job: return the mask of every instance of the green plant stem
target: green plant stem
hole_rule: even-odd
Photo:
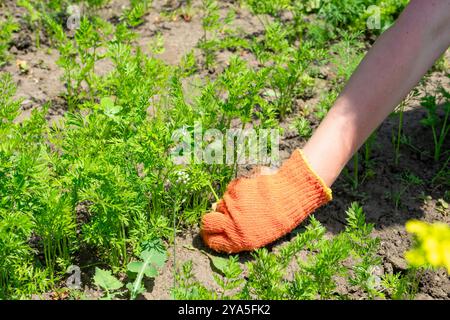
[[[173,269],[173,290],[176,290],[177,286],[176,275],[176,232],[177,228],[176,221],[176,214],[178,210],[178,198],[175,202],[175,205],[173,211]]]
[[[359,156],[358,152],[356,152],[353,158],[354,169],[353,180],[353,188],[357,190],[359,182],[358,184],[359,174],[358,170],[359,168]]]
[[[441,149],[446,136],[447,136],[450,126],[448,128],[447,125],[449,114],[450,112],[446,112],[443,125],[441,131],[440,130],[439,140],[436,139],[436,134],[434,128],[433,129],[433,135],[435,142],[435,150],[434,159],[436,162],[440,160],[439,159],[441,154]]]
[[[40,46],[40,28],[38,28],[40,27],[36,28],[35,34],[36,42],[36,46],[39,50]]]
[[[432,184],[434,184],[436,180],[441,174],[443,172],[446,170],[448,170],[448,165],[450,161],[450,156],[449,156],[442,167],[438,172],[433,178],[431,181]]]
[[[123,259],[123,267],[126,268],[127,261],[127,257],[126,240],[126,232],[124,223],[122,221],[121,225],[122,237],[122,241]]]
[[[217,202],[221,201],[220,200],[220,199],[214,190],[212,186],[211,182],[208,181],[208,185],[214,196]]]
[[[395,160],[394,162],[396,166],[399,164],[400,148],[400,144],[402,131],[403,123],[403,103],[400,107],[399,121],[397,134],[395,150]]]

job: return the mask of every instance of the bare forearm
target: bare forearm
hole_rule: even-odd
[[[381,36],[370,50],[355,72],[323,121],[303,150],[313,167],[329,186],[333,183],[351,157],[370,135],[402,100],[446,49],[450,42],[450,27],[449,22],[450,0],[413,0],[403,13],[394,26],[387,31]]]

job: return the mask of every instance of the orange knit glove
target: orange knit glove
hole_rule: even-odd
[[[270,243],[291,231],[311,213],[319,207],[332,199],[331,189],[329,189],[318,175],[314,173],[300,150],[295,150],[288,160],[284,162],[278,172],[272,175],[264,175],[253,178],[242,178],[233,180],[228,186],[222,199],[218,204],[215,210],[203,216],[201,235],[208,246],[217,251],[232,253],[256,249]]]

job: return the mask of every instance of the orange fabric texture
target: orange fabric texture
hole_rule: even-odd
[[[262,175],[252,178],[241,178],[233,180],[228,186],[221,201],[217,205],[216,210],[203,216],[201,234],[206,244],[214,250],[229,253],[254,250],[270,243],[291,231],[316,209],[332,199],[331,191],[317,174],[315,174],[300,150],[295,150],[289,159],[285,161],[277,173],[270,175]]]

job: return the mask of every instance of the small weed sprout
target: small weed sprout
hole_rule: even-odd
[[[447,136],[450,130],[450,93],[442,87],[439,96],[430,96],[430,95],[423,97],[421,101],[422,105],[426,108],[427,114],[425,118],[421,120],[421,124],[427,127],[431,128],[433,138],[434,146],[434,150],[433,157],[435,161],[439,161],[442,153],[442,147]],[[442,108],[444,113],[443,120],[439,118],[438,112],[438,108],[439,100],[442,104]]]

